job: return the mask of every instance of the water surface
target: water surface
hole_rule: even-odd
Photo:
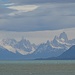
[[[41,60],[35,60],[33,61],[0,61],[0,75],[75,75],[75,61],[73,60],[49,60],[51,61],[47,60],[49,61],[45,60],[47,61]]]

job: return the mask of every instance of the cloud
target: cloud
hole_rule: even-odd
[[[26,12],[35,10],[35,9],[39,7],[35,5],[23,5],[21,6],[11,6],[7,8],[12,9],[20,11],[25,11]]]
[[[14,3],[10,3],[6,4],[3,5],[7,6],[11,6],[16,4]]]
[[[0,17],[0,30],[15,31],[35,31],[50,30],[55,30],[62,29],[66,28],[75,27],[75,16],[68,16],[73,14],[75,14],[75,3],[47,3],[45,4],[26,5],[12,5],[4,7],[0,10],[4,11],[2,13],[0,12],[1,15],[4,15]]]
[[[38,8],[40,6],[34,5],[23,5],[19,6],[11,6],[7,8],[12,9],[17,11],[15,12],[13,12],[8,15],[12,16],[16,16],[14,15],[19,14],[26,12],[29,12],[34,10]]]
[[[75,1],[75,0],[10,0],[10,2],[18,3],[23,4],[35,4],[48,3],[74,3]]]

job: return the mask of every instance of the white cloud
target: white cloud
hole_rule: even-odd
[[[15,3],[7,3],[9,4],[4,4],[2,5],[9,6],[15,5]]]
[[[18,6],[14,6],[6,7],[13,10],[17,10],[16,11],[9,14],[10,16],[19,15],[25,12],[28,12],[33,11],[39,7],[40,6],[34,5],[22,5]]]
[[[8,7],[8,8],[20,11],[25,11],[26,12],[35,10],[35,9],[39,7],[35,5],[23,5],[21,6],[12,6]]]

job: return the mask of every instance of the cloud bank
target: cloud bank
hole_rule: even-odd
[[[18,3],[23,4],[35,4],[48,3],[74,3],[75,1],[75,0],[10,0],[10,2]]]
[[[7,0],[6,2],[4,1],[5,2],[0,1],[0,3],[3,3],[1,4],[0,5],[0,30],[11,31],[20,31],[18,32],[22,31],[20,32],[36,31],[51,30],[56,30],[60,29],[71,28],[75,27],[75,4],[74,0],[56,0],[58,1],[54,0],[9,0],[11,1]]]

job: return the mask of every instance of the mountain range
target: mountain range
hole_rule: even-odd
[[[14,39],[4,39],[0,41],[0,59],[3,60],[18,60],[31,59],[42,58],[57,57],[61,55],[63,55],[61,54],[65,52],[69,50],[68,49],[74,45],[75,45],[75,39],[69,40],[66,33],[64,32],[62,33],[58,36],[55,36],[53,40],[51,41],[48,40],[46,43],[42,43],[38,45],[34,44],[30,44],[32,43],[30,41],[23,38],[19,41],[17,41]]]

